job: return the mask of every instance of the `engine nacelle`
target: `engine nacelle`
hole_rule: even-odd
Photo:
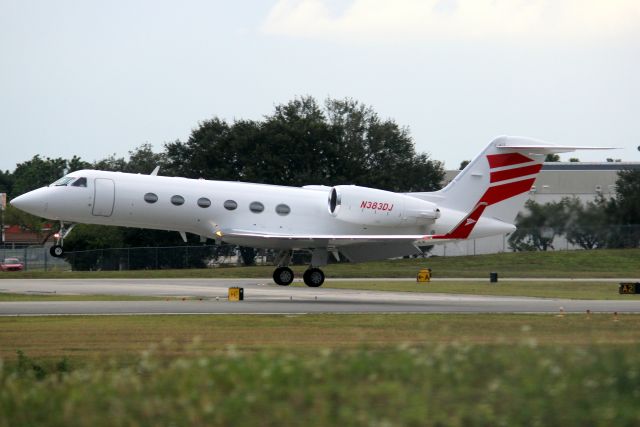
[[[409,196],[387,191],[351,185],[340,185],[332,188],[329,194],[328,206],[329,212],[339,220],[360,225],[381,226],[402,226],[432,224],[441,215],[437,206],[433,203]]]

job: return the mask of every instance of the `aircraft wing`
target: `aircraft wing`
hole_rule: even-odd
[[[451,240],[443,236],[421,235],[350,235],[316,234],[311,235],[297,234],[284,234],[262,233],[253,231],[237,230],[229,230],[225,232],[220,231],[215,234],[223,240],[238,244],[250,246],[264,246],[267,241],[269,247],[292,248],[302,249],[306,248],[323,247],[337,249],[352,262],[362,262],[372,260],[423,254],[419,247],[441,243]]]
[[[265,240],[273,243],[277,241],[290,243],[299,243],[303,246],[318,244],[337,247],[363,243],[413,242],[428,241],[437,236],[420,234],[396,234],[398,235],[384,234],[378,235],[370,234],[307,234],[267,233],[245,230],[234,230],[218,231],[215,235],[223,240],[227,239],[232,240],[242,239]],[[434,242],[424,243],[427,244],[433,244]]]

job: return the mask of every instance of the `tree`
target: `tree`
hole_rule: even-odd
[[[605,247],[607,243],[609,231],[608,223],[609,219],[605,210],[606,201],[600,197],[594,202],[588,202],[584,204],[577,198],[563,198],[566,219],[565,232],[567,241],[573,244],[578,245],[584,249],[595,249]]]
[[[616,194],[615,198],[610,200],[605,209],[608,217],[612,223],[618,224],[619,229],[617,233],[612,233],[609,246],[614,247],[636,247],[640,246],[640,170],[623,170],[618,173],[618,178],[616,181]]]
[[[569,162],[580,162],[579,158],[573,157],[572,156],[569,160]]]
[[[459,170],[462,170],[472,161],[468,160],[463,160],[460,165],[459,168]]]
[[[65,175],[67,167],[67,161],[61,158],[52,159],[47,157],[43,159],[39,155],[35,155],[31,160],[18,164],[13,173],[13,182],[11,198],[27,192],[50,184]]]
[[[160,166],[161,174],[166,164],[166,155],[163,153],[155,153],[152,148],[151,144],[146,143],[141,145],[133,150],[129,151],[129,160],[125,163],[122,172],[134,173],[149,174],[158,166]]]
[[[547,162],[559,162],[560,160],[560,156],[557,154],[547,154],[544,161]]]
[[[309,184],[354,184],[396,191],[437,190],[444,174],[441,162],[430,160],[428,154],[417,154],[407,128],[400,127],[390,119],[381,120],[372,109],[352,100],[326,100],[323,110],[312,97],[302,97],[276,107],[273,114],[265,117],[263,121],[237,121],[230,125],[219,117],[200,123],[186,142],[177,141],[166,144],[167,166],[172,174],[195,178],[238,180],[273,184],[297,186]]]
[[[4,172],[0,170],[0,193],[7,193],[8,195],[12,194],[12,190],[14,181],[14,178],[12,174],[8,171]]]
[[[541,204],[529,199],[525,204],[528,212],[524,214],[520,213],[516,218],[516,229],[509,238],[509,245],[515,251],[521,251],[536,250],[545,251],[549,249],[554,249],[553,244],[554,238],[558,235],[563,234],[566,222],[566,214],[564,201]]]

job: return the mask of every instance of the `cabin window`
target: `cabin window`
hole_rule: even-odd
[[[197,202],[198,206],[199,206],[202,208],[206,208],[210,207],[211,203],[211,201],[207,198],[206,198],[202,197],[204,198],[199,198]]]
[[[87,179],[84,177],[80,177],[82,178],[79,178],[71,184],[71,186],[80,187],[87,187]]]
[[[144,200],[148,203],[155,203],[158,201],[158,197],[156,194],[152,193],[146,193],[144,196]]]
[[[174,205],[179,206],[183,204],[184,204],[185,200],[184,197],[183,197],[179,195],[175,195],[171,197],[171,203]]]
[[[264,211],[264,205],[260,202],[255,201],[251,203],[249,207],[252,212],[256,213],[260,213]]]
[[[279,215],[284,216],[289,214],[291,210],[289,206],[285,204],[278,204],[275,209],[276,213]]]
[[[76,177],[72,177],[66,176],[62,178],[61,178],[53,183],[52,185],[55,186],[66,186],[72,181],[75,179],[76,179]]]
[[[237,209],[238,204],[237,203],[236,201],[232,200],[226,200],[224,203],[224,208],[231,211]]]

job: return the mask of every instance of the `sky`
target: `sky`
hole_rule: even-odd
[[[409,128],[418,152],[426,152],[450,169],[475,156],[493,137],[506,134],[532,137],[563,145],[616,146],[621,150],[561,155],[563,161],[574,155],[584,161],[602,161],[608,157],[640,162],[640,3],[636,0],[307,0],[186,1],[142,0],[82,1],[0,0],[0,170],[11,170],[34,156],[71,158],[74,154],[90,162],[113,154],[126,157],[129,151],[148,142],[159,152],[167,141],[186,140],[198,123],[216,116],[225,119],[259,119],[273,112],[274,106],[306,94],[319,100],[350,97],[370,106],[382,116]]]

